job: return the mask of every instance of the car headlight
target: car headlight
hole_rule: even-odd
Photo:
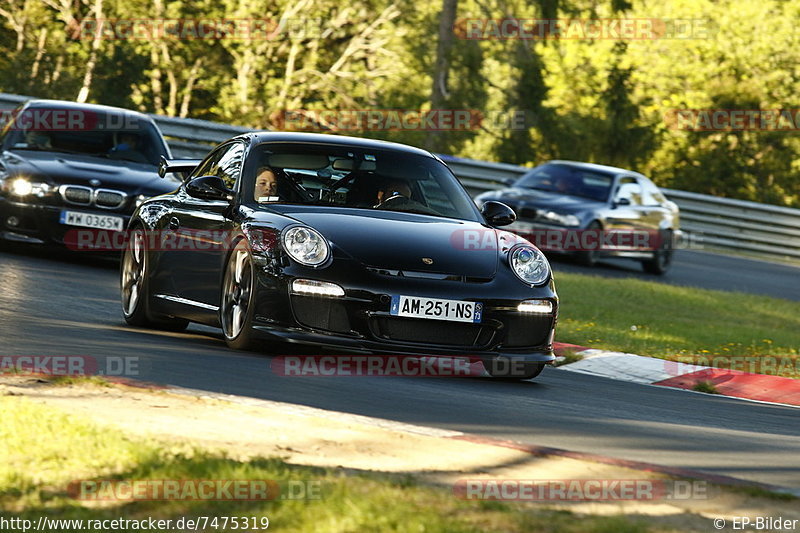
[[[330,250],[328,244],[321,234],[309,227],[303,226],[293,226],[284,231],[282,239],[283,246],[289,256],[299,263],[308,266],[316,267],[324,263],[330,257]]]
[[[42,197],[49,193],[52,187],[47,183],[39,182],[33,182],[23,177],[17,177],[6,183],[4,188],[12,195],[22,197],[33,195],[38,197]]]
[[[564,226],[579,226],[581,222],[577,216],[569,214],[563,214],[552,211],[543,211],[538,214],[538,217],[544,221]]]
[[[541,285],[548,281],[551,273],[549,263],[541,251],[534,247],[529,245],[519,245],[511,250],[509,254],[509,263],[512,269],[519,279],[528,284],[535,285]]]

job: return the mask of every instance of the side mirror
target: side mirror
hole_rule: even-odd
[[[189,159],[181,160],[168,160],[162,155],[159,162],[158,169],[158,173],[161,178],[165,178],[167,174],[171,173],[179,176],[183,182],[185,181],[189,174],[202,160]]]
[[[227,187],[222,179],[216,176],[204,176],[195,178],[186,183],[185,189],[188,194],[193,197],[208,200],[216,200],[231,201],[234,197],[234,192]]]
[[[629,198],[622,198],[615,200],[612,205],[613,209],[614,208],[621,206],[626,206],[631,205],[631,202]]]
[[[508,205],[495,201],[487,201],[482,207],[481,212],[484,218],[489,225],[497,227],[509,225],[516,220],[516,214]]]
[[[502,182],[505,186],[509,187],[513,187],[516,182],[517,182],[519,178],[507,178],[502,180]]]

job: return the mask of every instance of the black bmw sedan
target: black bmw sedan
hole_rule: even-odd
[[[161,157],[170,157],[169,148],[153,120],[146,115],[118,108],[61,101],[34,100],[26,103],[11,114],[0,135],[0,239],[30,243],[65,244],[78,228],[90,228],[93,232],[123,230],[135,208],[147,198],[175,190],[178,180],[159,179],[158,164]]]
[[[642,174],[616,167],[569,161],[551,161],[534,168],[519,178],[508,183],[509,187],[480,194],[474,199],[478,205],[491,201],[499,201],[513,207],[518,219],[510,229],[531,240],[547,252],[571,253],[587,266],[593,266],[600,257],[622,257],[640,261],[645,271],[656,274],[665,274],[671,265],[675,239],[680,235],[678,206],[667,199],[655,184]]]
[[[532,244],[496,227],[513,223],[514,213],[501,203],[487,202],[480,211],[447,166],[431,153],[404,145],[340,136],[292,133],[249,133],[232,139],[213,150],[200,164],[164,161],[162,172],[177,172],[193,167],[184,184],[174,193],[145,201],[132,216],[121,269],[121,295],[124,317],[131,325],[180,329],[192,321],[221,328],[229,347],[250,350],[258,340],[286,341],[355,352],[475,357],[495,377],[532,378],[554,359],[552,347],[558,304],[550,267],[544,255]]]

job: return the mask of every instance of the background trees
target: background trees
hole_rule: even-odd
[[[796,131],[687,131],[672,129],[666,117],[673,109],[800,109],[800,33],[794,29],[800,17],[800,4],[778,0],[739,2],[735,0],[534,0],[444,0],[437,4],[422,4],[408,0],[369,0],[347,3],[335,0],[0,0],[0,90],[5,92],[104,103],[175,116],[190,116],[266,129],[285,129],[285,111],[309,114],[313,129],[337,131],[337,125],[318,121],[313,111],[371,109],[466,109],[479,111],[485,120],[473,130],[432,133],[421,131],[340,131],[430,146],[445,154],[530,165],[552,158],[579,159],[634,168],[650,175],[662,186],[800,207],[800,142]],[[466,39],[462,29],[465,19],[648,18],[666,24],[664,38],[620,41],[609,39]],[[269,38],[253,39],[101,39],[81,25],[92,19],[262,19],[273,25]],[[668,35],[675,19],[697,23],[688,35]],[[441,14],[456,9],[452,35],[440,32]],[[440,48],[440,34],[451,39]]]

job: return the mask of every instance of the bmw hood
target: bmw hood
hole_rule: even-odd
[[[495,231],[478,223],[398,212],[366,212],[360,209],[320,208],[311,209],[294,206],[282,206],[281,213],[317,230],[334,244],[334,253],[341,252],[358,261],[366,267],[413,272],[427,272],[490,279],[494,277],[498,265],[497,236]]]
[[[506,203],[510,206],[517,206],[523,204],[534,207],[550,209],[563,212],[574,212],[589,209],[596,209],[605,206],[605,203],[593,199],[574,196],[551,192],[528,189],[516,188],[502,190],[482,198],[485,200],[494,200]]]
[[[2,164],[11,175],[26,175],[49,182],[54,185],[69,184],[88,184],[92,180],[97,180],[102,188],[118,189],[130,193],[161,192],[169,192],[175,189],[177,185],[158,176],[156,166],[123,160],[115,160],[83,154],[69,154],[56,152],[26,151],[8,151],[3,153]]]

